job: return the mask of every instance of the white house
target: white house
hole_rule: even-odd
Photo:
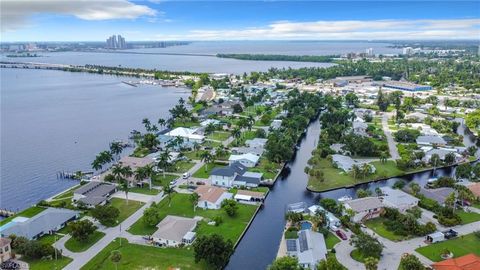
[[[198,187],[195,191],[200,197],[198,202],[197,207],[204,209],[220,209],[223,201],[227,199],[232,199],[233,195],[232,193],[227,192],[223,189],[218,187],[212,186],[208,186],[204,185]]]
[[[354,214],[352,220],[355,222],[359,222],[374,218],[379,217],[382,211],[384,206],[380,198],[376,197],[364,197],[366,198],[355,199],[344,202],[345,209],[349,209],[353,210]]]
[[[254,154],[250,153],[246,153],[246,154],[235,155],[231,155],[229,158],[229,164],[234,164],[232,163],[238,162],[247,167],[251,168],[256,166],[260,158],[260,157]]]
[[[156,246],[175,247],[181,244],[189,245],[194,241],[195,237],[195,232],[193,232],[197,224],[197,220],[195,219],[176,216],[168,215],[157,225],[158,230],[151,235],[153,241]]]
[[[262,179],[263,174],[259,173],[247,172],[247,168],[239,162],[235,162],[227,166],[213,169],[210,176],[211,184],[214,185],[229,188],[235,186],[239,187],[243,186],[248,187],[257,187]]]
[[[298,259],[298,263],[305,269],[315,269],[319,261],[326,259],[327,251],[325,240],[323,234],[309,230],[302,230],[298,232],[298,238],[294,239],[286,239],[285,244],[286,242],[287,255],[299,258]]]
[[[399,211],[403,213],[407,210],[412,208],[418,205],[419,199],[398,189],[393,189],[389,187],[381,187],[383,202],[385,206],[398,209]]]
[[[324,211],[327,219],[329,228],[334,229],[336,226],[336,228],[340,227],[340,220],[334,215],[330,212],[325,210],[322,206],[318,205],[313,205],[308,208],[309,213],[311,216],[315,215],[317,211]]]
[[[178,127],[166,133],[165,134],[165,135],[173,137],[180,137],[190,142],[195,142],[199,143],[203,142],[205,137],[203,135],[197,134],[196,133],[197,130],[195,129],[182,127]]]

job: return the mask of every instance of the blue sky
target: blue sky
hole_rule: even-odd
[[[303,39],[333,40],[358,39],[382,40],[387,39],[480,39],[480,1],[346,1],[173,1],[83,0],[2,0],[2,41],[100,41],[112,34],[122,34],[129,40],[243,40],[284,39],[288,40]]]

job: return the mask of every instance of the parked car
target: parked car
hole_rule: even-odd
[[[442,232],[444,235],[445,239],[450,239],[458,236],[458,232],[454,231],[456,230],[450,229]]]
[[[183,179],[188,179],[190,176],[190,174],[191,173],[187,172],[182,175]]]
[[[196,185],[205,185],[205,182],[199,181],[198,182],[197,180]]]
[[[348,239],[346,234],[341,230],[337,230],[336,233],[337,236],[339,237],[343,240],[347,240]]]
[[[177,182],[177,180],[174,180],[170,182],[171,187],[172,186],[176,184]]]

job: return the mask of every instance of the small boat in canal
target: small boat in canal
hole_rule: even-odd
[[[339,202],[343,202],[347,201],[352,200],[352,197],[351,197],[347,195],[346,195],[344,196],[343,196],[339,198],[338,199]]]

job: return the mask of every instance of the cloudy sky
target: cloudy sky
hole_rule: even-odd
[[[180,1],[152,0],[148,1],[120,0],[1,0],[0,14],[1,22],[1,41],[102,41],[111,34],[121,34],[129,40],[265,40],[273,39],[292,40],[330,40],[441,39],[480,39],[480,1],[307,1]]]

